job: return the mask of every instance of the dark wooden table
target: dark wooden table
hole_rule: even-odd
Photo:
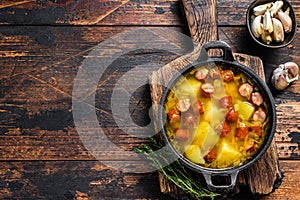
[[[171,198],[160,192],[157,173],[155,172],[140,174],[121,172],[103,164],[85,147],[75,127],[72,110],[72,92],[77,73],[84,60],[95,47],[109,38],[125,31],[145,27],[158,27],[166,30],[170,29],[189,34],[184,13],[179,0],[95,0],[22,0],[0,0],[0,173],[0,199],[149,199],[166,199]],[[280,159],[280,166],[284,177],[280,186],[272,194],[260,198],[267,199],[300,199],[300,81],[296,82],[283,92],[273,91],[277,109],[278,124],[275,138]],[[243,0],[218,0],[218,28],[219,38],[230,44],[234,52],[244,53],[260,57],[263,61],[267,80],[269,80],[273,69],[280,64],[292,60],[300,65],[300,33],[297,29],[297,36],[292,44],[282,49],[266,49],[255,44],[246,30],[245,21],[246,10],[251,1]],[[124,151],[131,151],[133,147],[148,140],[133,137],[118,128],[111,113],[110,99],[113,90],[119,79],[127,72],[137,66],[155,60],[162,65],[178,57],[168,52],[150,49],[141,49],[124,55],[111,65],[100,79],[96,94],[96,101],[95,105],[99,123],[108,137]],[[132,120],[142,127],[150,122],[148,111],[151,105],[149,86],[145,85],[136,90],[130,99],[130,111]],[[104,160],[122,162],[124,155],[103,155]],[[300,1],[290,0],[297,14],[298,24],[300,17]],[[252,195],[244,191],[241,195],[253,200]],[[240,195],[233,198],[240,199]]]

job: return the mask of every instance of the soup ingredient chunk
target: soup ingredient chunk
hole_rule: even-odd
[[[232,123],[237,121],[238,117],[238,113],[235,111],[234,107],[230,107],[226,113],[225,118],[228,122]]]
[[[218,168],[222,168],[233,165],[233,164],[238,162],[238,164],[239,164],[242,157],[243,156],[242,153],[235,149],[231,144],[224,140],[223,139],[219,146],[217,153],[217,157],[214,162],[215,164],[216,165],[212,167]]]
[[[257,135],[258,136],[262,136],[262,127],[259,125],[254,125],[250,127],[250,131]]]
[[[209,70],[211,71],[209,73],[211,78],[214,79],[219,79],[221,77],[220,72],[221,71],[217,68],[213,68]]]
[[[266,115],[265,111],[260,108],[258,110],[254,112],[253,116],[253,120],[256,121],[263,123],[266,119]]]
[[[243,140],[244,139],[245,139],[249,132],[249,128],[245,125],[247,124],[241,123],[240,123],[236,130],[236,135],[238,138]]]
[[[188,98],[184,99],[180,99],[177,104],[177,109],[181,112],[186,112],[190,107],[190,99],[186,99]]]
[[[227,108],[232,107],[232,100],[231,96],[224,96],[226,97],[222,97],[219,102],[221,108]]]
[[[263,103],[263,99],[260,93],[259,92],[255,92],[251,94],[251,100],[254,105],[259,106]]]
[[[215,136],[214,131],[211,127],[209,123],[205,121],[201,121],[199,124],[197,129],[194,134],[194,138],[193,143],[198,145],[201,146],[206,138],[211,136]]]
[[[201,147],[201,152],[202,150],[203,155],[205,155],[214,147],[218,141],[219,140],[219,136],[210,125],[208,122],[204,121],[201,121],[197,129],[194,134],[194,139],[192,143]],[[205,153],[206,151],[206,154]]]
[[[229,82],[234,80],[234,72],[233,74],[232,70],[226,69],[227,70],[223,70],[221,73],[222,80],[225,82]]]
[[[204,158],[206,162],[210,163],[216,159],[217,155],[217,153],[215,149],[211,149],[210,151]]]
[[[254,140],[251,139],[247,141],[244,143],[244,151],[247,153],[253,153],[255,150],[255,144]]]
[[[176,139],[181,140],[188,140],[189,137],[189,133],[187,129],[177,129],[176,134]]]
[[[244,97],[248,97],[246,98],[250,97],[250,96],[253,91],[253,87],[248,83],[243,83],[239,88],[239,94]]]
[[[191,161],[197,164],[205,164],[205,161],[203,157],[199,146],[197,145],[190,145],[185,152],[185,156]]]
[[[200,101],[196,101],[198,102],[194,103],[192,107],[195,114],[199,114],[197,113],[203,114],[205,110],[204,107],[203,102],[199,100]]]
[[[252,115],[255,110],[255,109],[254,105],[249,102],[245,101],[247,102],[240,102],[236,105],[238,105],[238,109],[239,117],[243,120],[248,120],[250,119]]]
[[[202,94],[206,97],[210,97],[214,92],[214,86],[210,83],[205,83],[201,86],[202,92]]]
[[[197,116],[194,115],[190,113],[187,113],[183,115],[184,122],[184,126],[189,127],[193,127],[197,125],[198,123]]]
[[[168,118],[171,124],[174,123],[179,122],[181,118],[181,117],[178,111],[174,109],[172,109],[168,114]]]
[[[219,134],[221,138],[223,138],[227,136],[230,132],[231,131],[231,127],[229,126],[227,122],[224,122],[222,123],[218,126],[217,131]]]
[[[195,78],[200,81],[204,81],[207,77],[209,73],[209,70],[205,68],[202,68],[198,69],[195,73]]]

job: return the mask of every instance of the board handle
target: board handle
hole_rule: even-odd
[[[201,46],[210,41],[213,41],[218,39],[217,19],[217,5],[216,0],[182,0],[187,20],[191,36],[194,41],[197,45],[201,47]]]

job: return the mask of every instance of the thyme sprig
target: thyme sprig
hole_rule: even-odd
[[[150,137],[151,143],[150,145],[142,144],[138,147],[134,148],[134,151],[146,155],[147,159],[151,161],[152,166],[156,167],[166,179],[172,182],[181,189],[192,197],[198,199],[208,198],[213,199],[220,194],[218,194],[210,191],[191,175],[191,173],[186,170],[182,163],[177,160],[171,164],[165,167],[162,167],[162,160],[167,161],[165,158],[159,157],[158,155],[151,153],[163,146],[155,137]]]

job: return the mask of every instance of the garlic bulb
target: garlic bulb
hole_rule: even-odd
[[[289,84],[296,80],[298,80],[299,75],[299,69],[297,64],[293,62],[287,62],[287,63],[279,65],[280,66],[273,71],[273,75],[271,80],[272,84],[276,89],[281,90],[285,89]]]
[[[272,83],[274,87],[278,90],[284,90],[289,84],[285,77],[285,74],[283,73],[275,73],[274,75],[273,73],[272,79]]]

